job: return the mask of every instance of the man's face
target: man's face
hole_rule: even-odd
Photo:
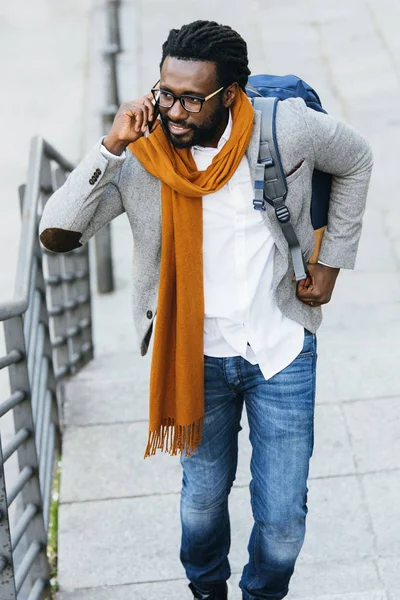
[[[176,148],[187,148],[195,145],[216,146],[226,126],[228,110],[224,100],[224,89],[221,92],[204,103],[199,114],[186,111],[178,99],[171,108],[160,107],[160,115],[163,128],[168,138]],[[185,94],[205,97],[213,93],[220,87],[217,78],[215,62],[183,60],[167,56],[162,66],[159,87],[178,96]]]

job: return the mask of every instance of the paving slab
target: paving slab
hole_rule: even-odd
[[[400,265],[400,240],[396,240],[393,245],[394,247],[394,251],[396,255],[397,259]]]
[[[337,402],[339,397],[336,379],[330,364],[330,355],[328,349],[325,349],[324,345],[318,341],[317,377],[316,378],[316,404],[325,403],[330,403]],[[316,337],[319,341],[319,336]]]
[[[400,557],[394,557],[392,558],[379,558],[377,562],[380,571],[381,577],[385,584],[387,588],[394,594],[391,598],[400,598]]]
[[[72,387],[82,381],[91,382],[105,382],[107,381],[116,383],[127,382],[133,382],[143,384],[147,383],[150,370],[150,356],[143,357],[137,352],[123,353],[121,354],[115,352],[111,353],[105,353],[97,355],[94,360],[81,370],[68,384]]]
[[[313,455],[310,466],[310,478],[316,478],[343,475],[353,474],[356,470],[351,444],[341,405],[316,405],[315,412],[314,437],[314,448]]]
[[[122,585],[102,587],[97,587],[89,589],[67,590],[61,588],[58,595],[58,600],[159,600],[165,598],[169,600],[193,600],[193,596],[187,586],[186,580],[179,580],[147,583],[131,585]]]
[[[383,394],[389,397],[397,397],[400,393],[400,382],[397,373],[396,359],[399,345],[397,337],[393,332],[400,330],[400,323],[398,319],[398,307],[393,306],[392,317],[381,331],[373,324],[366,324],[364,329],[358,329],[348,322],[348,316],[334,321],[336,328],[326,322],[318,336],[317,392],[316,397],[317,403],[342,402],[380,398]]]
[[[363,230],[360,242],[356,265],[357,272],[366,271],[370,274],[372,272],[376,272],[383,273],[387,272],[392,274],[392,279],[397,279],[397,263],[393,254],[393,249],[387,233],[384,217],[377,209],[370,208],[364,217],[363,226]],[[370,242],[374,239],[374,243]]]
[[[338,594],[319,596],[313,596],[314,600],[388,600],[387,592],[384,590],[376,590],[374,591],[362,592],[358,592],[347,594]]]
[[[66,386],[64,412],[64,419],[68,426],[82,426],[140,421],[148,421],[148,379],[147,374],[141,378],[120,380],[116,386],[116,380],[110,378],[102,381],[89,379],[81,380],[73,380]]]
[[[129,584],[139,582],[167,580],[184,577],[183,569],[179,561],[179,494],[141,498],[111,500],[60,505],[59,554],[62,558],[62,569],[59,573],[60,588],[69,589]]]
[[[319,357],[320,359],[325,347],[325,341],[332,332],[347,332],[347,335],[359,336],[360,332],[368,333],[371,338],[379,337],[382,331],[391,331],[400,327],[400,305],[395,299],[392,303],[384,305],[384,310],[373,310],[373,319],[371,316],[371,308],[367,306],[361,306],[357,308],[351,308],[345,305],[337,305],[334,297],[330,304],[326,305],[323,310],[324,318],[322,326],[318,333],[319,347]]]
[[[290,594],[289,598],[325,597],[333,594],[343,594],[344,598],[347,594],[361,593],[359,594],[366,594],[374,590],[381,591],[385,588],[381,580],[376,562],[371,559],[365,559],[359,562],[347,561],[318,562],[317,564],[302,564],[301,567],[296,568],[290,587]]]
[[[343,305],[350,311],[363,306],[368,306],[370,310],[374,307],[380,307],[397,301],[400,296],[400,279],[391,272],[387,273],[379,271],[375,272],[370,269],[370,272],[356,271],[342,271],[339,275],[334,291],[333,302],[336,307]],[[371,278],[373,278],[374,285],[371,285]],[[384,289],[384,295],[381,294]]]
[[[396,558],[400,557],[400,471],[385,472],[362,476],[362,484],[365,491],[366,500],[371,517],[374,533],[376,537],[376,547],[380,557],[391,557]]]
[[[144,456],[148,434],[148,423],[128,423],[124,424],[112,424],[88,427],[70,428],[65,432],[62,471],[61,502],[80,502],[89,500],[156,495],[171,492],[179,492],[181,487],[181,469],[179,458],[160,453],[145,460]]]
[[[382,389],[385,396],[400,396],[400,379],[398,375],[398,358],[400,350],[400,330],[397,336],[398,326],[392,323],[392,331],[381,331],[379,336],[373,336],[370,331],[351,330],[331,332],[329,336],[325,335],[319,346],[319,363],[318,367],[320,377],[334,380],[334,384],[329,386],[330,393],[336,395],[330,400],[339,401],[346,401],[364,399],[372,399],[382,397]]]
[[[400,397],[396,398],[386,398],[362,402],[346,403],[343,407],[354,453],[354,458],[357,465],[357,472],[375,471],[393,469],[400,469]]]
[[[346,477],[335,477],[309,481],[308,513],[307,533],[304,545],[299,560],[299,567],[304,562],[348,561],[349,563],[375,557],[374,534],[371,528],[368,508],[364,501],[362,491],[357,476],[348,476]]]
[[[242,413],[241,425],[242,429],[239,433],[238,440],[239,447],[238,464],[234,486],[237,487],[247,487],[251,479],[250,464],[252,449],[249,438],[249,427],[245,407]]]

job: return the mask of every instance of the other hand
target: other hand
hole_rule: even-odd
[[[297,298],[309,306],[316,307],[326,304],[330,301],[337,277],[339,273],[340,269],[327,266],[318,263],[316,264],[309,264],[308,267],[309,274],[307,278],[298,282],[297,287]]]

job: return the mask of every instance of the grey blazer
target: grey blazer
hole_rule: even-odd
[[[107,223],[125,211],[130,222],[134,243],[133,270],[133,313],[142,355],[146,354],[151,336],[153,320],[156,313],[161,251],[161,182],[146,171],[138,160],[128,150],[125,157],[105,158],[100,151],[101,139],[70,175],[64,185],[54,193],[45,206],[40,225],[40,239],[48,249],[58,252],[67,251],[84,244]],[[298,164],[302,165],[287,177],[288,188],[287,203],[296,232],[306,259],[311,256],[314,246],[314,238],[310,215],[311,180],[314,167],[334,175],[328,221],[319,257],[321,261],[332,266],[350,269],[354,267],[373,160],[369,144],[354,129],[330,116],[308,109],[301,99],[290,99],[279,103],[277,115],[277,139],[285,173],[290,173]],[[283,313],[315,334],[322,320],[321,308],[312,308],[298,300],[289,250],[272,207],[268,206],[264,213],[265,225],[270,230],[276,245],[273,281],[273,288],[278,306]],[[251,173],[253,180],[258,154],[261,113],[255,112],[253,134],[247,150]]]

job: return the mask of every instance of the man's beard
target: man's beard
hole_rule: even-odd
[[[175,148],[189,148],[197,145],[202,146],[207,146],[214,138],[224,118],[224,108],[222,102],[211,115],[205,120],[201,126],[188,125],[183,121],[175,121],[171,119],[166,115],[164,116],[160,115],[161,124],[168,139]],[[189,140],[186,135],[181,137],[186,138],[181,140],[170,132],[168,125],[169,122],[175,125],[186,127],[192,130],[192,136],[188,132]]]

